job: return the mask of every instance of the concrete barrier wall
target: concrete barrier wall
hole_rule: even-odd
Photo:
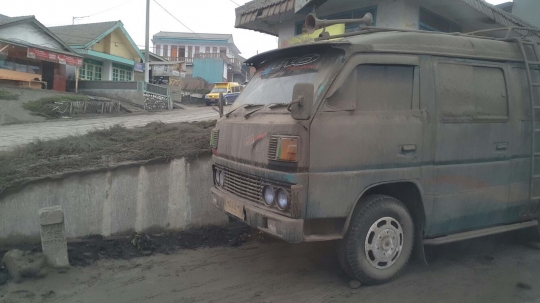
[[[20,190],[0,198],[0,245],[13,245],[28,242],[39,242],[40,229],[38,219],[38,210],[44,207],[59,205],[63,207],[66,219],[66,236],[71,239],[93,235],[113,236],[130,234],[134,232],[161,232],[167,230],[179,230],[207,225],[225,224],[228,217],[212,206],[209,188],[212,184],[211,165],[211,156],[206,155],[193,160],[179,159],[167,163],[117,168],[111,171],[72,175],[60,180],[44,180],[29,184]]]

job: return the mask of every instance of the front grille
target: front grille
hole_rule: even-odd
[[[211,145],[212,149],[217,149],[218,145],[219,135],[219,130],[213,130],[211,136],[212,136]]]
[[[277,149],[278,143],[278,136],[271,136],[270,139],[269,144],[268,159],[273,160],[277,159],[276,158]]]
[[[242,173],[237,172],[226,168],[220,167],[225,173],[224,189],[236,195],[251,201],[256,202],[260,202],[262,190],[264,186],[262,180],[253,176]]]
[[[225,176],[223,189],[242,198],[246,199],[250,201],[264,204],[262,200],[262,191],[264,186],[269,185],[282,188],[286,190],[290,196],[291,195],[290,186],[292,185],[279,182],[265,180],[255,176],[243,173],[221,166],[216,167],[225,172]]]

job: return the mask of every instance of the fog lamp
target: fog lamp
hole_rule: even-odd
[[[220,175],[221,177],[220,170],[218,169],[216,169],[214,173],[214,178],[215,184],[216,186],[220,184]]]
[[[219,171],[219,182],[218,182],[221,187],[225,186],[224,185],[225,173],[224,171]]]

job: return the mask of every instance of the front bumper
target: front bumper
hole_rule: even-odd
[[[212,98],[205,97],[205,102],[210,103],[217,103],[215,104],[219,103],[219,98],[216,99]]]
[[[256,206],[253,202],[243,199],[237,196],[221,190],[215,187],[211,187],[212,197],[212,203],[219,209],[224,212],[225,199],[230,200],[243,204],[244,216],[243,221],[249,225],[291,243],[299,243],[303,241],[303,233],[304,219],[293,219],[274,213],[268,211]]]

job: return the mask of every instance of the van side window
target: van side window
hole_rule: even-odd
[[[439,63],[437,70],[438,74],[437,93],[437,97],[442,116],[444,122],[493,122],[493,120],[506,120],[508,117],[508,96],[505,78],[503,69],[496,67],[477,66],[461,64],[443,63]]]
[[[531,116],[529,90],[529,85],[526,73],[525,67],[516,67],[512,69],[512,79],[515,95],[515,100],[516,106],[514,107],[516,110],[516,117],[520,119],[528,120]],[[540,82],[540,74],[539,70],[535,69],[531,69],[531,75],[533,79],[533,82]],[[540,96],[540,87],[533,87],[534,96],[535,100],[539,100]]]
[[[386,65],[361,65],[357,67],[357,78],[356,93],[357,105],[355,109],[365,111],[398,110],[412,110],[414,79],[414,66]]]

